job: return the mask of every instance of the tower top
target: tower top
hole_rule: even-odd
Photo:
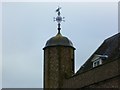
[[[61,12],[60,14],[61,7],[58,7],[56,10],[58,16],[56,17],[54,17],[54,21],[56,21],[58,25],[58,31],[57,35],[51,38],[47,41],[45,46],[43,49],[47,48],[45,47],[57,46],[64,46],[71,47],[75,49],[73,46],[73,44],[67,37],[63,36],[62,36],[60,32],[61,28],[60,26],[62,21],[64,21],[64,17],[62,17],[60,16]]]
[[[55,20],[58,24],[58,34],[60,34],[61,27],[59,26],[61,26],[61,22],[66,20],[63,19],[66,17],[62,17],[60,16],[61,12],[60,13],[61,7],[57,6],[59,7],[56,9],[56,12],[58,16],[56,17],[54,17],[54,22]]]

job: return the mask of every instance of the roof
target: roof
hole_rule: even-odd
[[[102,44],[94,53],[81,67],[77,72],[76,74],[78,74],[84,72],[93,68],[92,61],[96,54],[97,55],[106,55],[109,57],[107,59],[102,62],[105,63],[106,63],[114,60],[118,58],[120,58],[120,33],[118,33],[113,36],[105,40]]]
[[[53,37],[48,40],[45,46],[46,49],[46,47],[55,46],[69,46],[74,48],[73,45],[73,44],[68,38],[61,35],[61,33],[58,33],[57,35]]]

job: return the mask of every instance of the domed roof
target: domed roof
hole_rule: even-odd
[[[72,43],[68,38],[63,36],[59,33],[57,35],[49,39],[46,44],[45,47],[54,46],[69,46],[74,48]]]

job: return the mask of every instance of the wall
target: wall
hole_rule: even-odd
[[[117,75],[120,75],[120,67],[119,69],[120,62],[120,58],[116,60],[113,60],[113,61],[102,65],[98,67],[92,69],[88,71],[81,73],[78,75],[73,76],[72,78],[68,79],[64,82],[63,88],[80,88],[87,87],[100,87],[104,88],[108,87],[112,88],[113,87],[118,87],[120,85],[117,79],[113,79],[111,78],[115,77],[119,78],[120,76]],[[105,84],[105,79],[106,80],[109,80],[107,81],[106,82]],[[97,85],[98,82],[100,82],[98,85],[98,86]],[[115,83],[114,85],[112,84]]]

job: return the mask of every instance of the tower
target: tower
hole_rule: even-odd
[[[72,42],[66,37],[62,36],[61,31],[60,33],[61,27],[60,28],[61,24],[61,21],[64,21],[64,17],[61,17],[60,14],[60,9],[62,8],[58,7],[58,9],[56,11],[58,15],[55,19],[56,22],[57,20],[58,26],[58,31],[57,35],[49,39],[46,44],[44,48],[43,47],[44,53],[44,88],[61,88],[63,84],[64,80],[70,77],[74,74],[74,52],[75,48],[73,46]]]

